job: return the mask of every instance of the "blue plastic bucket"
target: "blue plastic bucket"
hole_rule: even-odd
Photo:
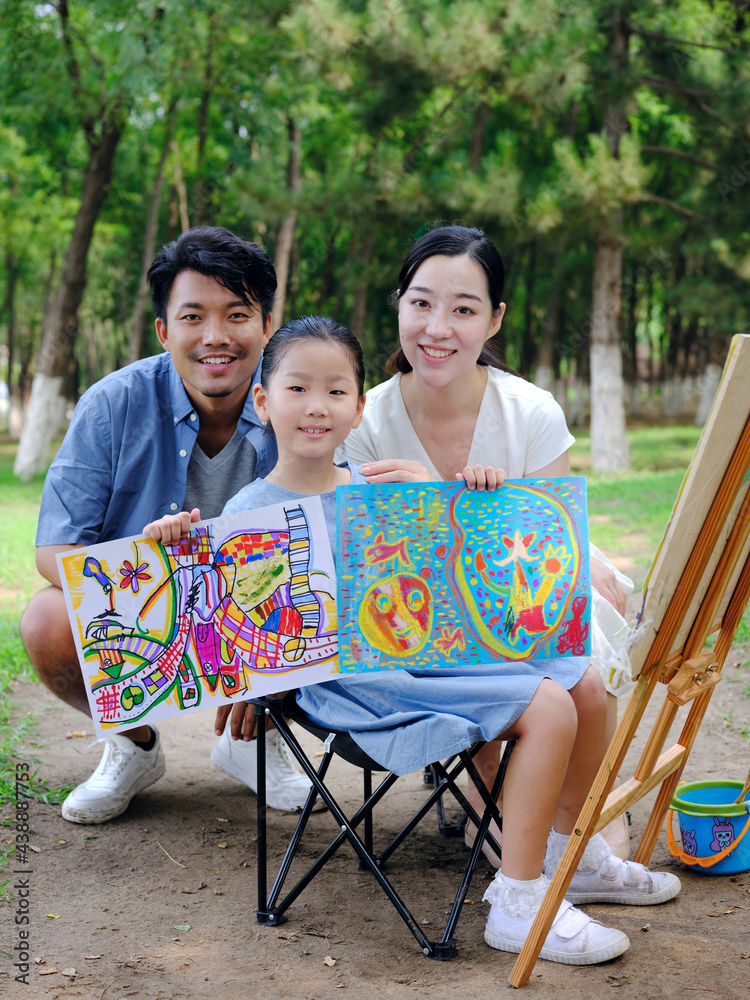
[[[697,871],[707,874],[732,874],[750,870],[750,793],[739,803],[734,803],[744,784],[739,781],[705,781],[681,785],[671,801],[667,824],[667,835],[670,852]],[[682,848],[676,843],[672,829],[672,811],[677,813],[682,834]]]

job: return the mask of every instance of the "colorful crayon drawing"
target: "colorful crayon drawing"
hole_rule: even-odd
[[[576,478],[508,481],[494,493],[470,491],[460,484],[402,484],[379,487],[349,487],[337,489],[338,542],[340,557],[338,580],[340,671],[403,667],[414,669],[479,662],[590,654],[590,594],[585,479]]]
[[[93,718],[98,732],[152,722],[193,709],[210,707],[329,679],[337,672],[338,639],[336,625],[334,563],[319,497],[311,497],[299,503],[269,507],[196,524],[185,541],[167,548],[145,537],[121,539],[58,555],[67,604]]]

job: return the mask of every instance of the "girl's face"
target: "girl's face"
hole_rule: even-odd
[[[265,387],[257,383],[253,388],[255,409],[261,419],[270,421],[275,434],[280,456],[303,458],[332,458],[334,451],[360,422],[364,405],[364,396],[359,395],[355,371],[349,353],[338,344],[323,340],[296,341],[290,345]]]
[[[480,265],[467,256],[454,257],[436,255],[429,258],[417,269],[408,288],[404,290],[399,300],[398,315],[401,347],[417,378],[429,386],[439,387],[475,371],[476,363],[485,342],[499,330],[505,308],[502,302],[497,312],[492,311],[486,277]]]

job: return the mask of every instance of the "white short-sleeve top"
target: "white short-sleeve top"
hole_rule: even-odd
[[[488,377],[471,444],[468,465],[480,464],[503,469],[510,480],[520,478],[547,466],[567,450],[575,440],[568,430],[562,409],[550,393],[519,377],[488,366]],[[367,392],[363,418],[359,427],[351,431],[343,446],[343,457],[357,464],[383,459],[395,458],[422,461],[434,481],[441,479],[415,432],[404,403],[400,387],[401,373]]]

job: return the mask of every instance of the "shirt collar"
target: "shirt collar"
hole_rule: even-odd
[[[194,406],[186,392],[182,381],[169,357],[169,388],[172,411],[175,423],[185,420],[194,412]],[[253,385],[260,380],[260,373],[262,360],[262,356],[251,380],[250,386],[240,418],[240,422],[248,423],[261,427],[261,422],[255,410],[251,390]]]

